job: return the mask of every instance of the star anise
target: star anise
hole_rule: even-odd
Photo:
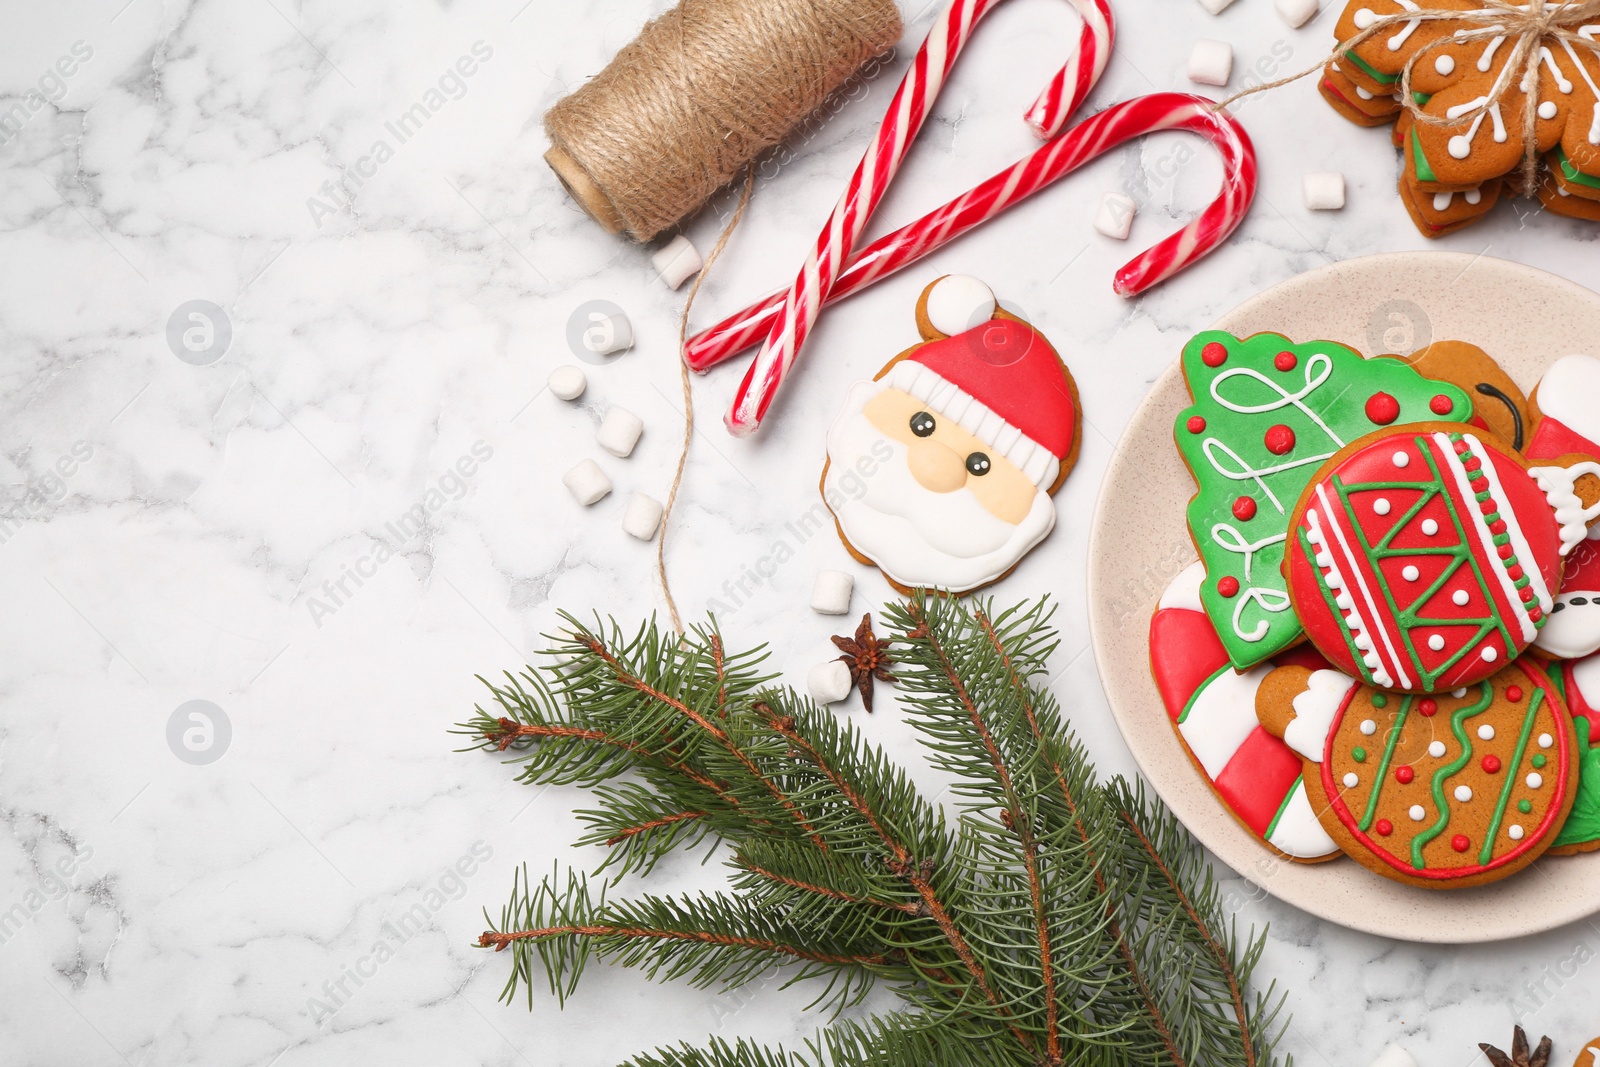
[[[1479,1043],[1479,1048],[1495,1067],[1546,1067],[1551,1053],[1552,1043],[1548,1036],[1543,1037],[1530,1056],[1528,1041],[1525,1031],[1519,1024],[1514,1030],[1514,1037],[1510,1055],[1487,1043]]]
[[[852,638],[834,635],[831,640],[844,654],[838,658],[846,664],[850,672],[853,686],[859,689],[865,710],[871,713],[875,680],[893,683],[894,677],[887,668],[892,661],[886,643],[880,641],[872,631],[870,612],[864,615]]]

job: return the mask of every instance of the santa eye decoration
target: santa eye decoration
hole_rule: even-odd
[[[1003,578],[1053,529],[1056,519],[1052,498],[1076,462],[1081,440],[1081,409],[1075,381],[1054,348],[1032,325],[999,308],[992,291],[975,277],[943,276],[923,290],[915,314],[921,341],[892,359],[872,381],[856,381],[826,436],[827,454],[821,489],[847,549],[861,562],[877,566],[901,593],[924,587],[961,595]]]

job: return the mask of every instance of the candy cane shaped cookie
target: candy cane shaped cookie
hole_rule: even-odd
[[[904,159],[974,26],[999,0],[953,0],[934,24],[892,99],[881,126],[783,301],[782,311],[770,326],[763,349],[744,379],[724,420],[730,432],[741,437],[757,429],[806,339],[845,262]],[[1101,52],[1097,28],[1102,19],[1098,7],[1080,2],[1088,34],[1096,43],[1084,78],[1074,71],[1083,57],[1066,67],[1034,106],[1045,113],[1044,133],[1054,132],[1047,122],[1063,122],[1077,101],[1080,82],[1085,93],[1102,68],[1110,47]],[[1110,24],[1106,21],[1105,42],[1110,45]],[[1064,91],[1070,77],[1073,90]]]
[[[1203,565],[1197,562],[1179,574],[1162,596],[1150,627],[1151,671],[1175,730],[1190,757],[1229,812],[1255,836],[1281,854],[1302,862],[1316,862],[1338,856],[1339,849],[1321,826],[1309,799],[1299,758],[1282,740],[1267,733],[1256,720],[1256,692],[1273,667],[1268,665],[1237,675],[1199,602],[1199,587],[1205,576]],[[1291,654],[1279,662],[1315,665],[1315,659]]]
[[[1203,97],[1177,93],[1157,93],[1120,103],[1059,134],[1024,159],[926,215],[880,239],[852,257],[824,302],[840,299],[898,271],[1032,195],[1100,155],[1134,138],[1165,130],[1182,130],[1201,135],[1219,151],[1225,177],[1218,197],[1184,228],[1122,266],[1114,280],[1117,293],[1133,297],[1201,258],[1225,241],[1242,221],[1255,195],[1257,167],[1253,145],[1238,120]],[[784,294],[775,294],[694,335],[685,345],[685,357],[692,369],[703,371],[738,354],[768,333],[784,307]]]

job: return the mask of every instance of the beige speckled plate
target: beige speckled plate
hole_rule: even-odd
[[[1600,910],[1600,853],[1544,859],[1506,881],[1475,889],[1440,891],[1409,887],[1378,876],[1346,858],[1310,866],[1278,859],[1231,818],[1190,762],[1171,727],[1148,671],[1148,624],[1157,599],[1173,575],[1197,557],[1187,535],[1183,512],[1194,486],[1172,442],[1172,422],[1189,398],[1175,360],[1135,414],[1110,465],[1094,517],[1089,556],[1089,593],[1094,648],[1110,706],[1140,768],[1173,811],[1218,858],[1267,892],[1314,915],[1351,928],[1400,939],[1439,944],[1490,941],[1548,930]],[[1433,340],[1462,339],[1484,347],[1529,392],[1546,366],[1564,354],[1600,349],[1600,296],[1562,278],[1512,262],[1454,253],[1392,253],[1347,261],[1301,275],[1248,300],[1214,325],[1241,336],[1271,329],[1299,342],[1328,338],[1370,354],[1411,351]]]

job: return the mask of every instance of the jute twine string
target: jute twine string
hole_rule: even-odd
[[[1219,110],[1245,97],[1288,84],[1321,70],[1329,60],[1345,58],[1355,47],[1382,32],[1415,21],[1457,21],[1472,25],[1423,46],[1406,61],[1400,76],[1400,101],[1416,122],[1435,127],[1462,127],[1499,105],[1514,82],[1525,95],[1521,127],[1525,154],[1520,169],[1522,195],[1531,195],[1537,184],[1538,153],[1536,132],[1540,67],[1546,42],[1562,42],[1600,57],[1600,41],[1578,33],[1580,27],[1600,20],[1600,0],[1569,0],[1559,3],[1536,0],[1521,5],[1504,0],[1483,0],[1484,6],[1467,10],[1424,8],[1377,17],[1375,21],[1306,70],[1231,95],[1216,106]],[[1427,114],[1415,100],[1410,86],[1413,67],[1432,52],[1447,45],[1490,41],[1498,37],[1515,42],[1494,84],[1478,105],[1450,119]]]
[[[658,534],[657,571],[672,623],[677,633],[683,635],[685,630],[668,577],[665,562],[665,550],[670,519],[683,478],[695,426],[690,367],[684,355],[690,309],[713,264],[721,254],[739,223],[751,198],[756,171],[754,165],[747,165],[743,188],[736,208],[704,262],[688,293],[680,316],[677,351],[684,412],[684,431],[674,474],[664,506]]]
[[[896,44],[903,28],[895,0],[684,0],[649,24],[597,76],[552,107],[543,121],[552,146],[551,162],[583,205],[602,223],[642,241],[653,238],[694,211],[766,149],[780,140],[868,60]],[[563,172],[554,155],[563,153],[582,173]],[[581,192],[571,176],[594,187]]]

